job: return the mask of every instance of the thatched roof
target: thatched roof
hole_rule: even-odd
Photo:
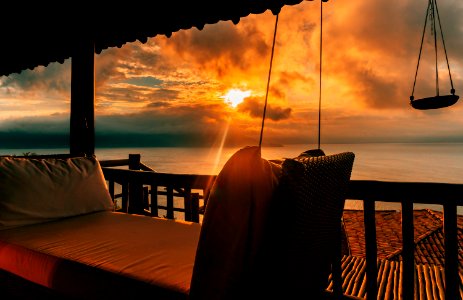
[[[119,47],[126,43],[137,41],[146,42],[148,38],[158,35],[170,36],[173,32],[194,27],[201,29],[207,24],[230,20],[237,24],[241,18],[251,14],[260,14],[269,9],[276,13],[285,5],[295,5],[303,0],[230,0],[220,1],[190,0],[154,1],[150,2],[133,0],[120,5],[115,2],[104,3],[95,1],[89,4],[84,1],[64,1],[61,8],[55,3],[40,1],[31,4],[24,2],[14,4],[2,5],[2,27],[0,53],[0,76],[20,72],[26,69],[32,69],[40,65],[47,65],[52,62],[61,62],[72,56],[75,45],[82,39],[92,39],[95,44],[95,52],[98,53],[110,47]]]

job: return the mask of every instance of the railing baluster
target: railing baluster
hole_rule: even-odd
[[[337,234],[337,239],[335,239],[339,242],[335,245],[333,261],[332,268],[333,292],[335,299],[341,299],[343,294],[342,283],[343,285],[342,276],[342,270],[341,266],[342,254],[342,225],[340,221],[336,234]]]
[[[456,205],[452,203],[444,204],[444,236],[445,258],[445,299],[460,299],[459,294],[458,253],[457,230],[457,212]]]
[[[134,178],[129,182],[129,192],[128,211],[129,213],[140,214],[144,214],[143,195],[143,184]],[[129,154],[129,170],[140,170],[140,154]]]
[[[367,299],[377,299],[377,295],[378,291],[377,286],[377,246],[376,235],[375,212],[375,201],[363,201],[364,207],[364,214],[365,236],[366,263],[367,288],[366,289],[367,295]]]
[[[145,187],[143,187],[143,210],[148,209],[149,207],[149,190],[147,186]]]
[[[157,217],[159,216],[158,207],[158,186],[156,185],[151,185],[151,204],[150,202],[151,208],[151,216],[153,217]]]
[[[414,253],[414,240],[413,207],[413,202],[409,201],[402,201],[402,231],[403,249],[402,253],[403,261],[403,268],[402,289],[403,293],[402,295],[403,299],[413,299],[414,295],[414,278],[415,274]]]
[[[167,208],[166,217],[169,219],[174,219],[174,213],[173,206],[174,208],[173,201],[173,188],[172,186],[168,186],[166,187],[167,195]]]
[[[109,180],[108,183],[108,188],[110,196],[113,201],[114,203],[115,201],[115,194],[114,187],[115,183],[114,180]]]
[[[199,223],[200,219],[199,216],[199,193],[192,193],[191,196],[192,217],[191,221]]]
[[[186,221],[191,221],[192,219],[192,212],[191,193],[191,188],[185,188],[184,191],[184,207],[185,213],[184,211]]]
[[[128,211],[128,183],[124,183],[123,185],[122,183],[122,201],[121,205],[122,207],[122,211],[127,213]]]

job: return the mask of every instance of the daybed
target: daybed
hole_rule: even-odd
[[[313,157],[305,153],[294,159],[286,159],[282,165],[261,159],[259,147],[246,147],[234,154],[220,172],[212,189],[202,224],[162,219],[114,212],[100,165],[95,157],[34,158],[0,157],[0,271],[47,288],[60,297],[72,299],[140,299],[147,295],[155,299],[239,299],[308,294],[316,298],[326,286],[340,223],[345,196],[354,158],[352,153]],[[285,215],[285,210],[298,210],[289,219]]]

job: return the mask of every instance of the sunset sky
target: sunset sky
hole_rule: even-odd
[[[269,12],[248,16],[235,25],[230,21],[205,26],[201,31],[196,28],[173,33],[171,37],[159,36],[149,39],[145,45],[135,41],[120,48],[110,48],[96,56],[96,120],[97,146],[208,146],[220,144],[226,132],[225,145],[254,145],[258,143],[262,112],[268,73],[275,16]],[[331,0],[324,4],[323,42],[322,143],[393,142],[463,142],[463,104],[459,102],[454,106],[439,110],[421,111],[412,109],[409,104],[428,0],[404,0],[347,1]],[[320,2],[304,2],[295,6],[285,6],[280,13],[264,139],[264,144],[315,143],[317,139],[318,110]],[[70,73],[71,61],[67,60],[64,64],[55,63],[0,79],[0,148],[27,146],[65,146],[69,129]],[[455,90],[462,96],[463,85],[463,0],[443,0],[438,3]],[[434,64],[431,31],[428,26],[414,98],[435,96]],[[440,94],[450,94],[450,85],[444,56],[439,55]],[[227,95],[245,96],[243,103],[234,103]],[[442,54],[441,40],[438,53]]]

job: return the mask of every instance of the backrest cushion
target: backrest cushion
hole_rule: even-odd
[[[278,219],[279,223],[271,222],[264,249],[266,253],[261,263],[264,274],[260,274],[263,279],[263,286],[278,286],[272,293],[291,298],[300,295],[311,296],[317,300],[319,295],[327,286],[327,280],[330,273],[336,243],[341,243],[340,237],[341,220],[348,186],[355,156],[350,152],[328,155],[321,153],[305,153],[293,159],[287,159],[283,162],[280,183],[275,194],[275,205],[272,210],[272,220]],[[280,274],[286,274],[282,278]]]
[[[245,289],[243,284],[253,266],[254,261],[262,242],[264,226],[267,222],[269,206],[281,172],[281,167],[262,158],[259,147],[246,147],[236,152],[226,163],[219,174],[212,188],[204,216],[194,267],[190,293],[190,299],[240,299]]]
[[[0,157],[0,230],[20,226],[39,223],[67,217],[105,210],[113,210],[113,206],[99,162],[94,158],[77,157],[71,158],[34,158]]]

